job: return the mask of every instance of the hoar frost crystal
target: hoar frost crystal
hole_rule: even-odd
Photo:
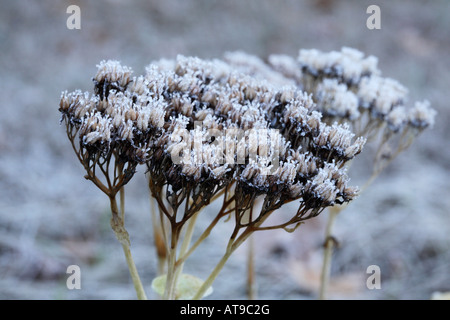
[[[358,188],[349,185],[346,164],[361,152],[371,132],[383,125],[386,139],[399,132],[412,131],[416,133],[433,124],[434,112],[427,102],[418,102],[409,112],[405,106],[407,90],[395,80],[381,77],[375,56],[366,57],[356,49],[344,48],[339,52],[324,53],[317,50],[301,50],[298,59],[282,55],[270,56],[267,63],[256,57],[240,52],[225,54],[224,59],[204,60],[194,57],[179,56],[174,60],[155,61],[147,67],[144,75],[134,76],[132,70],[116,61],[101,61],[93,81],[93,92],[63,91],[59,107],[69,140],[86,171],[86,178],[95,183],[111,200],[112,226],[122,244],[129,245],[129,238],[123,223],[123,209],[118,209],[115,198],[136,172],[139,165],[145,165],[151,194],[158,206],[161,217],[166,219],[172,230],[164,230],[163,255],[168,257],[163,298],[176,298],[176,284],[180,266],[222,217],[233,215],[234,228],[223,259],[193,298],[202,297],[231,253],[255,231],[279,228],[295,228],[305,220],[316,216],[327,207],[351,201],[358,195]],[[177,244],[184,226],[206,206],[222,196],[223,205],[219,212],[197,242],[177,258]],[[268,216],[284,204],[293,201],[299,202],[297,208],[286,220],[275,225],[265,224]],[[255,203],[261,199],[262,205],[257,213]],[[133,277],[138,292],[139,278]],[[130,267],[130,255],[126,256]]]

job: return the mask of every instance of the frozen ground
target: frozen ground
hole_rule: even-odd
[[[450,164],[450,114],[447,95],[450,82],[450,10],[447,1],[377,1],[381,9],[381,30],[368,30],[366,8],[374,1],[270,1],[252,0],[214,1],[208,0],[130,1],[130,5],[118,1],[2,1],[0,13],[0,70],[2,77],[2,92],[0,103],[0,299],[134,299],[135,295],[120,248],[109,227],[108,202],[102,193],[87,181],[59,123],[58,102],[62,90],[91,90],[95,65],[102,59],[118,59],[141,75],[149,61],[161,58],[173,58],[178,54],[198,56],[202,58],[221,57],[225,51],[242,50],[263,58],[272,53],[284,53],[296,56],[300,48],[338,50],[343,46],[350,46],[378,57],[383,74],[398,80],[410,89],[410,100],[428,99],[439,112],[434,129],[425,133],[381,175],[375,183],[338,218],[335,233],[340,245],[334,254],[329,298],[354,299],[429,299],[434,291],[450,291],[450,182],[449,178]],[[325,221],[325,214],[301,227],[293,235],[283,232],[261,233],[256,235],[258,297],[262,299],[316,299]],[[138,174],[127,187],[127,226],[131,236],[133,253],[150,298],[150,283],[156,272],[147,193],[143,176]],[[239,250],[229,262],[215,283],[212,299],[245,299],[245,250]],[[185,271],[198,276],[206,275],[220,255],[226,236],[227,224],[222,224],[188,263]],[[66,267],[72,264],[80,265],[82,273],[82,289],[69,291],[66,287]],[[381,290],[366,289],[366,267],[377,264],[381,269]],[[81,7],[81,30],[68,30],[66,9],[72,3]],[[365,166],[360,166],[354,173],[353,181],[359,182]]]

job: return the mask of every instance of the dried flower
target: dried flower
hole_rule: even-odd
[[[381,76],[376,57],[370,56],[365,57],[363,53],[355,49],[343,47],[340,51],[323,52],[315,49],[299,51],[296,65],[291,58],[284,56],[269,57],[268,66],[281,75],[294,81],[298,88],[311,95],[313,108],[319,112],[312,118],[313,112],[289,106],[283,106],[284,118],[277,125],[290,133],[286,136],[294,148],[301,146],[310,153],[307,157],[296,152],[292,156],[304,161],[312,156],[333,161],[340,167],[339,161],[345,162],[361,152],[363,146],[367,141],[374,145],[375,153],[371,175],[367,181],[366,186],[400,153],[410,146],[416,137],[427,128],[432,127],[436,113],[430,106],[428,101],[414,103],[412,108],[408,106],[408,89],[395,80]],[[340,196],[352,198],[358,193],[358,189],[346,185],[345,179],[338,179],[335,190],[329,179],[322,178],[321,174],[311,175],[312,180],[301,181],[290,186],[291,195],[300,195],[304,198],[316,199],[321,205],[334,203]],[[312,141],[305,145],[298,136],[309,136],[308,131],[312,133]],[[309,175],[308,165],[304,163],[299,170],[304,174]],[[330,231],[333,218],[340,210],[334,210],[330,215]],[[272,114],[277,118],[281,113],[276,108]],[[331,242],[326,239],[327,250],[331,250]],[[318,172],[323,172],[324,166],[318,165]],[[309,190],[306,198],[301,188]],[[353,143],[351,134],[358,137]],[[325,261],[323,273],[329,264]],[[345,125],[337,129],[336,124]],[[343,131],[351,131],[350,136]],[[323,297],[323,286],[320,293]],[[304,118],[310,115],[309,119]]]
[[[362,77],[378,74],[377,64],[378,62],[376,57],[372,56],[364,57],[363,53],[353,48],[343,47],[340,52],[334,51],[328,52],[324,52],[314,49],[307,50],[305,49],[300,50],[298,58],[303,73],[307,74],[315,78],[334,78],[350,86],[359,83]]]
[[[317,107],[325,117],[332,118],[340,118],[338,119],[346,118],[351,121],[357,119],[360,115],[358,108],[358,97],[353,92],[349,90],[345,84],[341,84],[335,79],[324,79],[318,86],[316,96]]]
[[[370,108],[373,116],[383,118],[395,107],[399,105],[403,105],[406,101],[408,90],[396,80],[388,78],[384,78],[379,76],[373,76],[371,77],[364,77],[359,84],[357,94],[361,101],[361,106],[364,108]]]
[[[327,124],[318,110],[312,96],[298,89],[301,72],[286,73],[295,62],[284,57],[272,57],[271,61],[276,70],[257,58],[240,53],[227,53],[224,60],[204,60],[193,57],[178,56],[175,61],[160,61],[148,66],[145,75],[133,77],[132,70],[116,61],[102,61],[94,78],[94,93],[62,92],[59,110],[66,125],[68,136],[80,161],[86,170],[88,178],[110,197],[112,204],[117,192],[132,178],[138,165],[146,164],[151,194],[156,200],[161,213],[172,227],[170,250],[175,250],[183,226],[204,207],[224,193],[222,208],[213,224],[227,213],[235,212],[235,228],[228,249],[232,251],[251,231],[291,227],[322,212],[324,208],[353,200],[357,195],[357,189],[348,185],[349,180],[344,169],[346,163],[360,152],[365,142],[364,138],[356,138],[348,124]],[[354,118],[357,113],[354,96],[339,83],[330,81],[321,86],[321,110],[331,116]],[[327,76],[337,74],[353,84],[361,77],[373,72],[371,59],[365,60],[356,52],[346,49],[331,67],[314,61],[315,68],[325,68]],[[298,209],[283,223],[276,225],[263,225],[266,218],[284,203],[298,201]],[[112,206],[116,234],[123,234],[123,220]],[[252,212],[257,198],[264,199],[261,212]],[[171,296],[174,274],[168,274],[167,295]],[[362,63],[358,70],[350,69],[351,61],[358,60]],[[418,110],[414,119],[425,119]],[[173,255],[169,254],[170,266],[174,267]],[[241,231],[245,237],[238,241],[237,234]],[[100,172],[104,175],[103,180],[96,176]],[[285,75],[290,74],[295,81]]]
[[[430,104],[427,100],[422,102],[416,102],[413,108],[411,109],[408,117],[409,123],[412,127],[422,130],[428,127],[432,127],[434,124],[434,119],[436,115],[436,111],[430,107]]]
[[[324,52],[314,49],[306,50],[300,49],[296,65],[291,58],[284,56],[274,56],[269,59],[268,66],[285,77],[293,80],[299,88],[312,97],[312,108],[320,112],[320,116],[308,119],[306,124],[302,122],[300,112],[306,112],[286,105],[285,121],[290,127],[294,122],[296,127],[301,127],[303,133],[307,126],[318,128],[319,119],[329,125],[337,123],[348,125],[348,129],[354,133],[356,137],[364,137],[373,144],[377,143],[374,167],[374,176],[378,174],[396,155],[406,149],[417,135],[421,133],[424,129],[433,125],[436,112],[430,107],[428,102],[416,102],[413,108],[407,107],[408,89],[394,79],[382,77],[377,65],[377,58],[372,56],[365,57],[363,53],[355,49],[344,47],[339,51]],[[332,133],[330,139],[328,129],[322,130],[322,134],[316,134],[314,140],[321,149],[340,145],[341,140]],[[360,153],[361,148],[355,144],[347,147],[347,157]],[[385,149],[391,149],[390,156],[385,153]],[[297,134],[292,131],[291,141]],[[363,143],[363,138],[359,138],[359,143]]]

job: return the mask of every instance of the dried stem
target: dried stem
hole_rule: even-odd
[[[135,264],[130,250],[130,245],[129,236],[124,226],[124,222],[123,218],[124,214],[124,203],[125,202],[121,201],[121,212],[118,211],[116,199],[115,195],[110,197],[110,202],[112,214],[111,223],[112,228],[122,246],[125,256],[131,277],[136,291],[137,297],[140,300],[146,300],[147,298]],[[124,198],[123,190],[122,186],[120,199]]]
[[[225,192],[223,204],[221,208],[216,216],[213,220],[198,238],[191,247],[178,258],[177,263],[178,264],[184,263],[186,260],[195,250],[210,234],[212,230],[217,224],[221,218],[230,213],[227,209],[234,200],[235,199],[234,195],[227,199],[227,192]]]
[[[172,224],[172,230],[170,244],[168,252],[166,285],[163,296],[163,299],[168,300],[175,300],[176,278],[176,256],[178,244],[179,236],[179,228],[175,228]]]
[[[243,227],[240,223],[236,223],[235,227],[227,245],[226,251],[215,267],[196,294],[193,299],[196,300],[201,299],[210,287],[234,251],[239,247],[252,235],[254,231],[257,231],[259,226],[269,217],[272,211],[263,213],[261,213],[256,220],[252,223],[248,222],[247,226]],[[235,209],[236,219],[242,218],[242,216],[238,214],[239,209]],[[240,234],[239,233],[241,229],[244,229]],[[248,218],[251,219],[250,215]]]
[[[180,250],[179,255],[181,255],[185,254],[188,248],[192,238],[193,233],[196,220],[200,212],[201,211],[198,211],[190,218],[188,224],[187,222],[187,227]],[[179,264],[177,260],[174,265],[175,273],[173,282],[175,289],[179,277],[182,272],[184,264],[184,262],[180,263]]]
[[[332,233],[333,228],[337,215],[342,211],[343,207],[341,206],[337,206],[329,208],[329,215],[326,228],[323,258],[323,262],[321,272],[319,295],[319,299],[322,300],[326,299],[326,295],[330,278],[331,262],[331,258],[333,250],[335,243]]]
[[[247,257],[247,293],[249,300],[255,300],[257,296],[257,288],[256,279],[255,268],[254,245],[254,235],[250,236],[248,240]]]
[[[248,228],[238,237],[236,237],[239,230],[239,228],[235,228],[235,231],[230,239],[228,243],[227,248],[225,253],[219,261],[201,287],[193,298],[193,300],[198,300],[202,298],[215,280],[234,251],[250,236],[253,231]]]
[[[325,207],[352,201],[359,191],[347,184],[346,163],[361,152],[366,139],[360,137],[354,140],[348,125],[338,119],[341,124],[328,124],[320,119],[325,115],[345,118],[359,134],[373,138],[383,130],[407,130],[393,156],[380,148],[375,160],[374,173],[368,183],[400,152],[409,146],[413,138],[408,135],[422,130],[434,123],[434,112],[426,101],[415,105],[413,112],[405,113],[403,107],[403,87],[379,76],[375,61],[352,48],[342,48],[340,53],[324,54],[319,51],[301,50],[297,62],[282,60],[281,65],[290,69],[301,68],[303,80],[295,71],[295,83],[303,83],[304,94],[278,84],[261,83],[236,66],[229,55],[225,63],[178,56],[172,71],[152,64],[144,77],[132,77],[132,70],[116,61],[101,61],[94,79],[94,95],[79,91],[62,93],[59,110],[66,125],[67,135],[88,179],[109,197],[112,211],[111,226],[122,245],[138,297],[146,298],[131,255],[129,236],[125,228],[124,185],[133,177],[137,165],[147,164],[151,196],[158,202],[159,224],[156,211],[152,209],[152,221],[160,274],[164,271],[163,265],[167,263],[167,276],[163,298],[176,299],[176,283],[186,260],[207,237],[222,218],[234,214],[234,228],[224,254],[195,297],[202,297],[234,251],[256,231],[282,229],[292,232],[304,221],[320,214]],[[191,246],[191,242],[199,210],[224,194],[221,209]],[[286,203],[300,199],[299,209],[283,223],[261,226],[271,213]],[[331,237],[332,227],[337,214],[342,208],[331,210],[327,234],[323,286],[327,285],[332,246]],[[254,266],[253,239],[249,243],[248,278],[249,297],[254,298]],[[240,165],[232,166],[221,161],[225,153],[221,146],[231,146]],[[329,92],[333,94],[333,105],[313,110],[313,95],[325,103]],[[253,216],[254,200],[264,194],[264,202],[258,215]],[[266,176],[266,164],[274,165],[275,156],[280,165],[270,177]],[[210,130],[224,132],[229,130],[238,135],[215,135]],[[387,144],[392,133],[385,131],[381,145]],[[264,129],[263,136],[257,136],[249,131]],[[387,106],[379,97],[393,97]],[[173,161],[173,155],[183,156],[181,162]],[[234,146],[242,146],[249,152],[239,152]],[[117,206],[116,196],[120,191],[120,211]],[[184,235],[180,249],[179,244],[182,231]],[[233,196],[228,194],[234,184]],[[377,91],[374,99],[371,90]],[[259,157],[252,160],[253,153]]]
[[[165,241],[163,228],[162,221],[158,220],[157,211],[155,205],[156,200],[152,196],[151,192],[149,192],[150,205],[151,209],[151,218],[153,230],[154,243],[156,251],[156,254],[158,262],[158,274],[160,275],[164,274],[165,265],[167,256],[166,242]]]
[[[122,245],[125,256],[130,273],[135,289],[137,296],[138,300],[147,300],[147,297],[144,290],[136,267],[134,263],[130,249],[130,247],[122,243]]]
[[[198,246],[206,239],[210,232],[224,214],[234,198],[227,199],[227,192],[223,190],[224,196],[224,202],[222,207],[217,216],[200,236],[194,244],[190,248],[189,246],[191,242],[197,217],[200,213],[201,209],[200,210],[190,214],[186,214],[186,212],[190,212],[191,207],[197,205],[194,203],[189,203],[191,198],[187,197],[185,199],[185,213],[182,220],[178,222],[171,220],[172,232],[171,243],[168,256],[168,267],[165,291],[163,297],[165,299],[174,299],[176,298],[175,294],[177,282],[179,277],[182,272],[184,264],[188,256],[193,253]],[[187,222],[185,234],[178,254],[177,253],[179,237],[186,222]],[[176,213],[171,216],[176,218]]]

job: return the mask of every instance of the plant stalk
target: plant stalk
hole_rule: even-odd
[[[132,280],[134,285],[138,300],[147,300],[147,297],[140,279],[138,272],[131,254],[130,247],[124,244],[122,244],[123,249]]]
[[[329,215],[325,235],[325,239],[323,259],[323,265],[322,265],[320,282],[319,297],[320,300],[325,300],[330,278],[331,264],[331,260],[334,244],[332,236],[332,232],[335,221],[338,214],[342,209],[341,207],[331,207],[329,211]]]
[[[250,236],[248,242],[247,261],[248,263],[247,268],[248,266],[247,273],[247,292],[249,300],[256,300],[257,288],[255,271],[254,254],[254,236]]]
[[[155,205],[156,200],[152,196],[150,192],[151,215],[153,231],[154,242],[158,265],[158,274],[160,275],[164,274],[165,270],[165,265],[167,256],[167,252],[165,240],[163,234],[162,228],[164,227],[158,220]]]
[[[168,265],[167,269],[166,282],[163,298],[165,300],[173,300],[176,298],[175,295],[176,281],[175,277],[176,273],[175,274],[176,262],[176,255],[178,239],[178,234],[174,228],[172,230],[171,243],[168,252]]]
[[[200,300],[204,296],[206,292],[211,286],[214,281],[234,251],[254,232],[254,229],[247,227],[242,234],[237,237],[238,228],[233,232],[233,236],[229,240],[226,251],[218,263],[205,281],[196,294],[193,298],[193,300]]]
[[[124,190],[123,186],[120,190],[120,197],[121,201],[120,205],[121,209],[119,213],[115,196],[110,196],[110,204],[112,213],[111,224],[113,230],[117,238],[122,245],[126,260],[129,271],[134,285],[138,300],[148,300],[146,295],[136,267],[131,253],[130,246],[129,236],[124,226]]]
[[[234,251],[234,249],[230,248],[223,256],[210,274],[196,294],[193,298],[193,300],[200,300],[204,296],[206,292],[211,286],[214,281],[220,272],[231,255]]]

